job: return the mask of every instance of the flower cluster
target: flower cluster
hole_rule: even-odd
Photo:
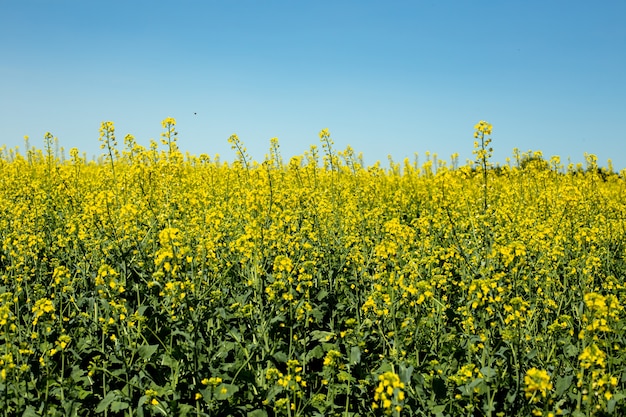
[[[405,399],[405,384],[401,382],[399,376],[390,370],[379,376],[379,382],[375,391],[373,407],[374,409],[381,408],[385,413],[390,415],[396,413],[400,413],[402,410],[402,405]]]
[[[545,399],[551,389],[552,391],[553,385],[550,380],[550,375],[544,370],[534,368],[530,368],[526,373],[524,377],[525,390],[525,396],[529,401],[534,403],[538,402],[542,399]]]

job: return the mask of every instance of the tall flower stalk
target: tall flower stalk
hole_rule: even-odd
[[[106,157],[109,161],[111,166],[112,174],[114,183],[117,183],[116,176],[114,160],[119,159],[119,152],[117,151],[117,147],[118,143],[115,137],[115,129],[113,121],[106,121],[101,123],[99,140],[101,143],[100,148],[107,151]]]
[[[488,145],[492,142],[490,137],[492,130],[492,125],[482,120],[474,126],[475,131],[474,134],[474,148],[473,152],[476,156],[476,163],[481,166],[483,177],[483,210],[486,211],[488,206],[488,197],[487,180],[488,182],[487,168],[491,166],[489,160],[492,156],[493,148]]]
[[[168,146],[168,155],[171,157],[173,153],[178,151],[177,143],[176,145],[178,132],[176,132],[175,128],[176,124],[176,120],[171,117],[167,117],[161,122],[162,126],[165,130],[161,135],[161,143]]]

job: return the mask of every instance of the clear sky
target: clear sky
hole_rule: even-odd
[[[42,148],[44,133],[50,131],[67,151],[74,146],[91,156],[100,154],[98,132],[101,121],[113,120],[120,147],[129,132],[145,147],[162,132],[160,121],[169,116],[176,118],[180,149],[194,153],[220,154],[225,161],[235,157],[226,139],[236,132],[254,159],[262,160],[269,149],[269,138],[278,137],[284,159],[304,153],[313,144],[319,145],[318,131],[328,128],[339,151],[349,145],[363,154],[367,165],[379,160],[386,166],[389,153],[397,162],[417,152],[423,162],[427,150],[447,161],[452,153],[459,153],[461,162],[472,158],[473,127],[481,118],[493,124],[494,161],[503,162],[514,150],[542,150],[546,159],[555,154],[578,163],[586,152],[596,154],[602,166],[611,157],[616,169],[626,168],[626,0],[453,0],[410,1],[274,0],[168,1],[0,0],[0,144],[24,149],[23,135],[30,135],[30,144]]]

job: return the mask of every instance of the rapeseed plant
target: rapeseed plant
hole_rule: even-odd
[[[538,402],[547,397],[549,391],[553,389],[553,385],[550,381],[550,376],[546,371],[535,368],[531,368],[526,373],[524,377],[525,390],[525,397],[532,403]]]
[[[456,155],[449,165],[436,156],[367,167],[352,148],[336,151],[328,129],[320,131],[321,151],[315,146],[284,163],[275,137],[263,163],[255,163],[236,134],[228,138],[235,152],[235,163],[222,162],[219,157],[183,155],[178,147],[175,119],[165,118],[161,139],[143,148],[132,135],[126,135],[122,152],[118,153],[113,122],[103,122],[100,133],[104,156],[91,162],[75,148],[65,161],[52,134],[44,136],[44,151],[28,146],[25,155],[4,149],[0,163],[0,401],[4,414],[89,415],[300,415],[385,414],[486,415],[619,414],[624,412],[624,282],[623,177],[598,170],[597,159],[590,153],[581,167],[564,167],[556,156],[545,162],[540,151],[515,152],[511,163],[498,168],[491,165],[491,125],[482,121],[475,126],[475,161],[460,167]]]
[[[476,156],[476,161],[482,169],[483,185],[483,208],[486,212],[488,204],[487,197],[488,193],[487,188],[487,184],[488,174],[487,169],[490,165],[489,160],[492,156],[493,148],[489,146],[491,142],[490,134],[491,136],[492,129],[492,125],[482,120],[474,126],[475,131],[474,136],[475,139],[473,152]]]
[[[162,127],[166,130],[161,134],[161,143],[167,146],[168,154],[170,157],[178,151],[177,142],[177,138],[178,132],[175,131],[176,121],[173,117],[168,117],[161,122]],[[128,141],[131,143],[133,141]]]
[[[400,380],[399,376],[392,371],[381,374],[378,378],[379,382],[374,395],[374,402],[371,407],[375,409],[381,408],[386,415],[400,415],[405,398],[405,384]]]

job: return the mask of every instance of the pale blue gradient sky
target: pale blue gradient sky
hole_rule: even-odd
[[[615,0],[379,1],[143,1],[0,0],[0,144],[23,149],[23,135],[29,135],[31,144],[42,148],[44,133],[49,130],[66,150],[75,146],[90,156],[99,155],[98,130],[101,121],[113,120],[120,145],[128,132],[145,146],[162,132],[160,121],[169,116],[178,119],[179,147],[194,154],[207,153],[230,161],[235,156],[226,139],[236,132],[254,159],[261,160],[268,151],[270,137],[278,136],[285,161],[319,143],[317,132],[328,127],[339,151],[350,144],[369,164],[379,160],[385,165],[389,153],[396,161],[429,151],[446,160],[457,151],[461,162],[472,158],[473,125],[483,118],[493,124],[494,161],[504,162],[514,148],[543,151],[545,156],[560,155],[563,161],[583,161],[583,152],[595,153],[603,166],[610,157],[618,170],[626,167],[626,0]]]

